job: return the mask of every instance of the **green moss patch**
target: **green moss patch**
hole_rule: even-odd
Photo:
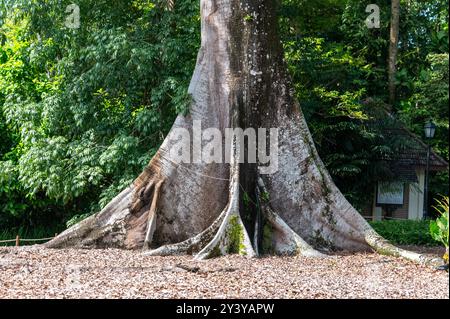
[[[243,227],[239,221],[239,217],[235,215],[230,218],[228,232],[229,243],[227,249],[227,253],[231,254],[236,253],[245,255],[246,253],[244,242],[244,231]]]

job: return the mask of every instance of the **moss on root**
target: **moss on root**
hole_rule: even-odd
[[[272,226],[268,223],[266,223],[263,228],[262,248],[262,252],[265,253],[269,254],[273,253],[274,248],[272,238],[273,240],[273,230]]]
[[[230,254],[236,253],[238,254],[245,255],[246,251],[244,243],[245,236],[243,227],[239,221],[239,217],[235,215],[230,218],[228,232],[229,244],[228,242],[227,253]]]
[[[311,239],[312,246],[320,249],[321,248],[325,250],[331,251],[335,251],[336,249],[332,242],[325,239],[320,230],[315,230],[314,233],[313,237]]]
[[[336,224],[337,226],[337,221],[335,220],[333,212],[331,209],[330,204],[327,203],[327,204],[321,213],[324,218],[326,219],[332,230],[335,230]],[[328,200],[327,201],[328,203]]]
[[[222,256],[226,254],[234,254],[247,255],[247,252],[245,244],[245,232],[244,227],[241,222],[238,215],[234,214],[229,219],[225,236],[209,251],[206,258],[208,259]]]
[[[217,246],[213,248],[210,253],[209,253],[207,258],[214,258],[222,256],[223,254],[219,247],[220,246]]]
[[[270,196],[268,192],[263,192],[261,195],[262,200],[267,203],[270,201]]]

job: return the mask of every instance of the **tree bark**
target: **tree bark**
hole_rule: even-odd
[[[400,0],[391,0],[391,12],[390,33],[388,65],[388,83],[389,99],[389,103],[391,106],[394,105],[396,98],[396,83],[397,61],[398,50],[399,36],[399,29],[400,7]]]
[[[282,47],[277,33],[276,0],[201,0],[201,46],[189,90],[193,101],[188,115],[177,117],[171,132],[178,128],[186,128],[192,136],[194,121],[201,120],[202,126],[218,128],[222,133],[227,127],[256,128],[278,128],[280,141],[279,150],[279,169],[275,174],[263,175],[256,164],[238,162],[242,151],[233,139],[230,164],[207,164],[203,163],[177,164],[169,151],[174,142],[168,136],[148,166],[139,177],[100,212],[69,229],[47,244],[47,247],[115,247],[129,249],[143,249],[150,255],[192,254],[201,259],[234,253],[251,257],[268,253],[325,257],[324,253],[339,250],[357,251],[374,249],[383,253],[406,257],[413,260],[431,262],[427,257],[397,249],[379,236],[350,204],[336,187],[319,157],[292,88],[284,61]]]

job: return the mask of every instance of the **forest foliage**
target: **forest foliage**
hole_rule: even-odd
[[[187,90],[200,42],[199,0],[176,0],[174,10],[168,10],[164,0],[24,0],[18,1],[0,0],[0,229],[42,227],[63,228],[99,210],[136,177],[156,152],[177,114],[187,112],[190,100]],[[448,159],[448,45],[448,10],[446,1],[401,1],[401,21],[397,83],[398,93],[395,105],[387,106],[387,65],[390,1],[371,0],[381,7],[381,25],[379,29],[368,29],[365,23],[367,2],[357,0],[283,0],[279,8],[280,33],[296,93],[308,122],[320,154],[338,186],[357,208],[363,208],[367,203],[375,180],[393,178],[388,165],[382,159],[384,155],[396,152],[402,143],[383,130],[393,120],[386,115],[386,108],[409,129],[421,137],[424,122],[430,118],[438,125],[437,135],[432,142],[433,150]],[[74,1],[80,8],[80,28],[72,29],[65,27],[67,16],[66,7]],[[432,177],[432,193],[448,194],[448,171]]]

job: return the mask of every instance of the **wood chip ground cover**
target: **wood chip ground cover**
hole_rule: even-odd
[[[0,298],[264,298],[441,298],[449,298],[449,273],[399,259],[369,253],[335,256],[323,259],[318,259],[299,257],[270,257],[254,259],[231,256],[204,261],[194,261],[190,256],[172,257],[148,257],[136,251],[110,250],[53,250],[36,247],[0,248]]]

